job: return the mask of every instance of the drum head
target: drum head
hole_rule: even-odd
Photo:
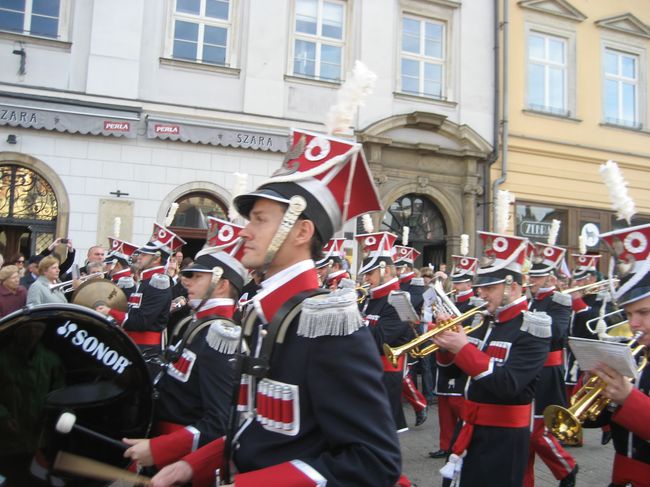
[[[74,292],[72,298],[72,303],[92,309],[94,309],[100,304],[126,313],[128,307],[127,298],[123,290],[110,280],[99,277],[87,281],[81,284]]]
[[[31,475],[44,479],[53,474],[43,485],[78,485],[91,485],[90,481],[47,470],[59,449],[121,467],[128,465],[122,451],[109,443],[98,440],[74,428],[67,435],[56,432],[55,426],[61,412],[72,412],[76,417],[76,424],[117,440],[124,437],[141,438],[147,436],[152,416],[152,387],[147,367],[137,347],[122,330],[92,310],[72,304],[29,306],[0,320],[0,410],[6,410],[8,419],[0,420],[0,474],[7,476],[11,485],[40,485]]]

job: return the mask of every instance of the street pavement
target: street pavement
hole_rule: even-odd
[[[416,428],[412,427],[415,420],[414,414],[410,405],[405,405],[404,409],[410,429],[399,435],[402,454],[403,472],[418,487],[440,487],[443,481],[438,470],[445,464],[445,459],[432,459],[428,457],[428,452],[438,450],[438,431],[437,404],[429,408],[428,419],[424,424]],[[584,429],[584,435],[585,439],[584,446],[580,448],[568,448],[567,451],[577,460],[579,467],[579,473],[577,477],[577,486],[608,486],[611,479],[611,471],[614,452],[611,442],[605,446],[600,445],[601,429]],[[557,486],[559,483],[538,456],[536,460],[536,487]]]

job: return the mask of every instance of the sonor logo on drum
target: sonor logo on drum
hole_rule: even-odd
[[[67,321],[66,323],[57,328],[57,334],[69,339],[72,344],[79,347],[85,352],[112,369],[119,374],[123,373],[126,367],[128,367],[132,362],[112,349],[95,337],[89,334],[87,330],[79,328],[77,324]]]

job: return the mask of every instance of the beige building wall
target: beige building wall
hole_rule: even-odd
[[[638,223],[650,221],[650,104],[648,96],[648,74],[650,70],[650,0],[591,1],[587,0],[504,0],[508,5],[507,20],[509,43],[501,52],[501,65],[508,64],[508,92],[501,91],[502,102],[506,95],[507,159],[506,181],[499,187],[514,192],[520,216],[513,219],[516,233],[523,234],[522,224],[526,219],[535,221],[542,213],[522,215],[525,204],[553,209],[537,227],[528,225],[541,240],[551,218],[560,218],[564,227],[559,242],[577,251],[578,237],[586,223],[594,223],[602,234],[614,225],[609,197],[599,173],[599,165],[610,159],[619,164],[629,185],[629,191],[638,208]],[[530,96],[529,53],[530,37],[537,34],[563,39],[565,47],[565,112],[559,112],[533,104]],[[637,126],[632,127],[607,119],[604,114],[604,54],[606,49],[633,55],[638,62],[636,66],[637,98]],[[492,184],[502,175],[502,155],[490,170]],[[500,17],[504,20],[505,4],[501,3]],[[599,246],[593,245],[588,251],[596,251]]]

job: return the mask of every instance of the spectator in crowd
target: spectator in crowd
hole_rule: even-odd
[[[51,255],[56,250],[57,246],[64,245],[67,247],[67,256],[59,266],[60,273],[59,277],[63,280],[68,280],[65,276],[70,268],[73,264],[75,259],[76,251],[73,246],[72,241],[68,239],[58,238],[37,255],[41,258]]]
[[[18,253],[6,262],[9,265],[13,265],[17,267],[19,276],[23,277],[25,273],[24,263],[25,265],[25,257],[22,253]]]
[[[86,262],[84,267],[80,268],[80,275],[86,275],[90,274],[87,267],[91,263],[98,262],[103,264],[105,257],[105,250],[102,245],[95,245],[90,247],[87,253]]]
[[[20,284],[28,290],[31,285],[38,277],[38,265],[42,257],[39,255],[29,256],[28,265],[25,273],[20,280]]]
[[[64,294],[61,290],[51,290],[50,285],[59,282],[58,278],[60,270],[59,266],[59,262],[57,258],[53,256],[47,256],[42,259],[38,265],[39,277],[29,288],[27,296],[27,304],[33,305],[37,304],[58,303],[68,303]]]
[[[5,316],[23,307],[26,303],[27,291],[24,287],[20,285],[19,269],[13,265],[8,265],[0,269],[0,318]]]
[[[4,258],[2,254],[0,254],[0,269],[4,264]]]

